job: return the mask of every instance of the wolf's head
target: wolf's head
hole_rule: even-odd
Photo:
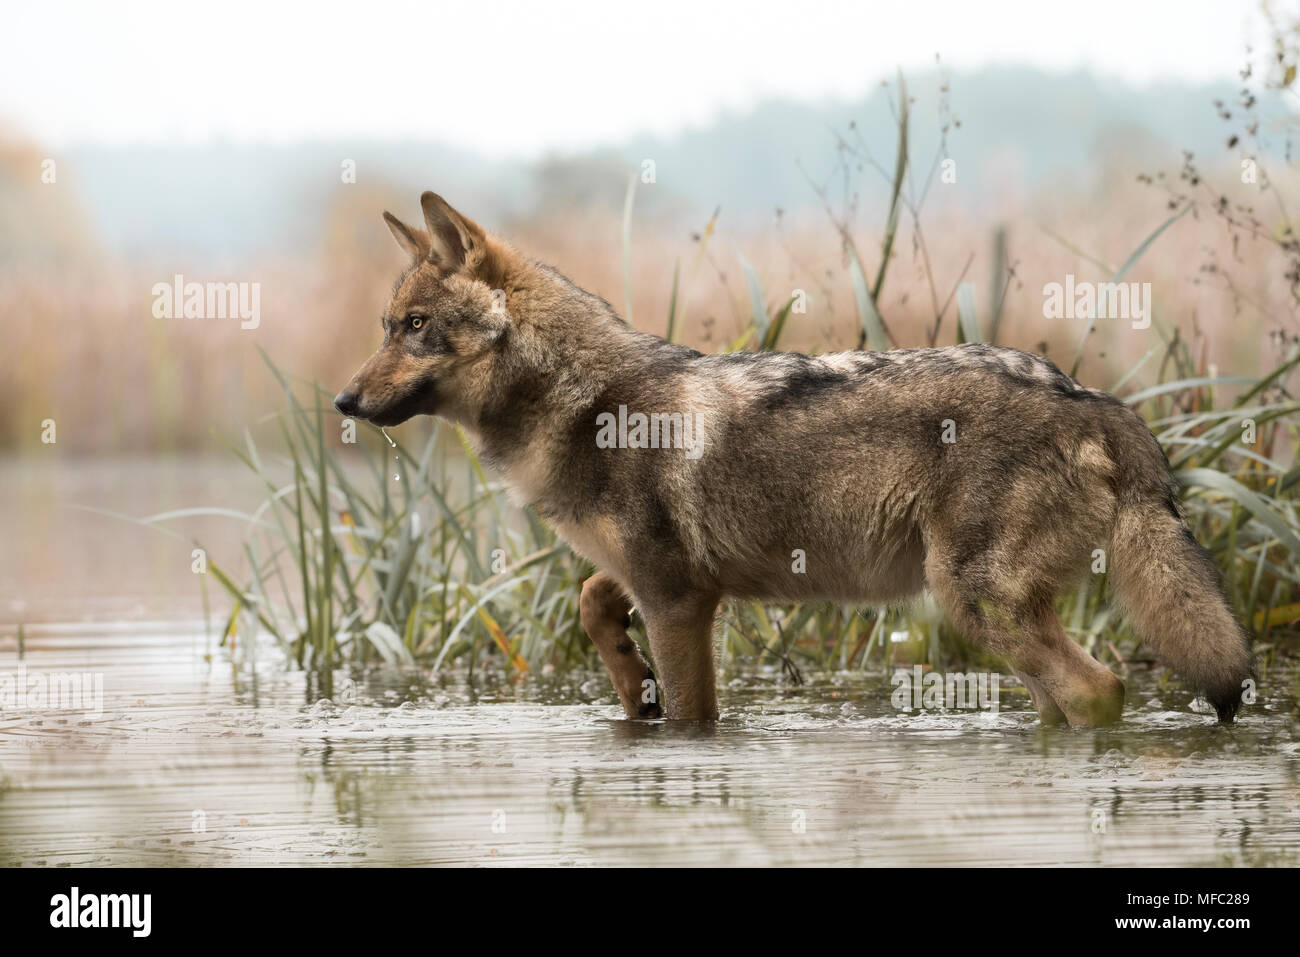
[[[494,360],[512,330],[502,287],[512,254],[432,191],[420,197],[426,229],[411,228],[386,211],[383,215],[393,236],[412,261],[399,278],[382,316],[383,342],[333,401],[342,414],[365,419],[382,426],[396,425],[418,414],[438,414],[457,421],[473,414],[473,398],[483,387]]]

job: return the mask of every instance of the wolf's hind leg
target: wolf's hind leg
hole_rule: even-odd
[[[619,586],[602,571],[584,581],[579,602],[581,620],[609,673],[615,689],[629,718],[659,718],[662,713],[652,672],[627,632],[631,602]]]
[[[1015,671],[1016,675],[1025,686],[1029,693],[1040,720],[1044,724],[1060,724],[1068,722],[1067,716],[1055,702],[1040,681],[1022,671]]]
[[[1047,561],[1051,556],[1069,554],[1069,542],[1044,535],[1030,539],[1035,547],[1027,560],[1024,546],[1002,542],[986,543],[977,528],[930,541],[926,554],[926,579],[930,590],[961,631],[1006,659],[1026,683],[1042,720],[1059,719],[1058,712],[1073,726],[1094,726],[1119,720],[1125,699],[1123,683],[1064,633],[1053,607],[1053,597],[1068,581],[1071,571],[1069,563]]]
[[[1072,726],[1096,726],[1118,721],[1122,714],[1125,690],[1121,680],[1093,658],[1066,634],[1050,605],[1045,604],[1032,611],[996,642],[1007,646],[1003,652],[1012,662],[1014,667],[1039,684]]]
[[[1066,720],[1071,726],[1094,726],[1118,721],[1123,709],[1124,687],[1121,681],[1065,634],[1049,600],[1044,596],[1017,601],[988,596],[997,590],[987,578],[979,583],[979,589],[965,588],[932,564],[927,575],[932,591],[956,624],[966,635],[1006,658],[1028,687],[1043,722]]]

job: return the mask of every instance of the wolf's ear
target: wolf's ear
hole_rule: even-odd
[[[398,244],[415,262],[428,257],[430,250],[429,238],[424,231],[410,228],[390,213],[385,210],[383,217]]]
[[[486,236],[482,228],[456,211],[441,196],[427,190],[421,197],[421,204],[424,214],[430,242],[429,260],[446,272],[456,272],[467,266],[471,271],[480,265],[487,251]]]

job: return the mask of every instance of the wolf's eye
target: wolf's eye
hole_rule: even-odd
[[[410,318],[411,328],[418,330],[422,325],[424,321],[424,318],[420,316],[414,316]]]

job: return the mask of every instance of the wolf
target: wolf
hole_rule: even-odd
[[[388,427],[425,413],[459,424],[522,505],[531,506],[599,570],[582,585],[578,611],[629,717],[709,721],[718,718],[712,627],[719,602],[726,598],[895,605],[928,589],[961,633],[1007,660],[1028,690],[1041,722],[1093,726],[1121,718],[1124,683],[1066,635],[1054,611],[1054,599],[1102,556],[1116,597],[1144,641],[1231,723],[1254,671],[1247,637],[1230,610],[1218,568],[1186,526],[1164,452],[1141,418],[1117,398],[1084,386],[1037,354],[984,345],[811,355],[771,352],[703,353],[631,328],[608,303],[485,231],[433,192],[422,194],[423,230],[384,212],[388,227],[409,259],[381,316],[383,342],[334,400],[340,413]],[[633,607],[645,622],[653,671],[627,633]]]

